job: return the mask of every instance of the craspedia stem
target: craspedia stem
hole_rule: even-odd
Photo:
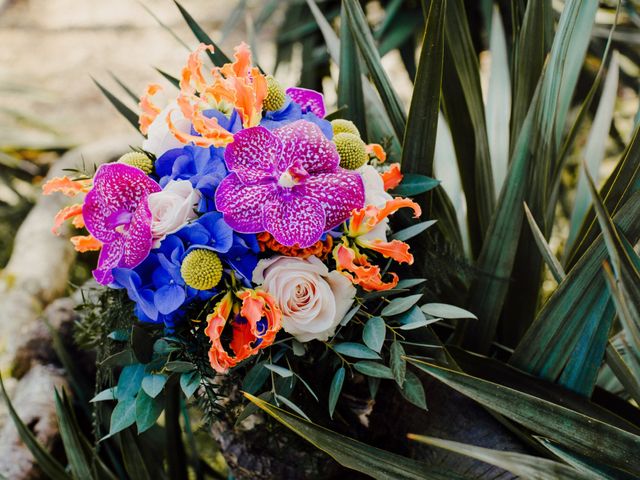
[[[200,290],[209,290],[217,286],[222,277],[222,264],[218,256],[215,252],[205,249],[194,249],[184,257],[180,268],[181,275],[187,286]]]

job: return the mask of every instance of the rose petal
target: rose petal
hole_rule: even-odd
[[[236,174],[230,174],[221,183],[216,190],[215,199],[216,209],[223,213],[225,222],[236,231],[242,233],[256,233],[264,231],[262,216],[262,210],[265,203],[274,198],[276,186],[272,183],[251,185],[244,185]]]
[[[325,215],[321,203],[313,198],[293,195],[286,200],[278,199],[266,203],[263,210],[264,228],[280,243],[286,246],[298,245],[302,248],[308,247],[318,241],[324,231]]]
[[[273,131],[274,135],[280,139],[284,146],[283,150],[282,161],[278,166],[278,170],[282,172],[286,170],[294,160],[299,161],[306,171],[311,174],[315,174],[335,171],[340,161],[336,146],[325,137],[318,126],[305,120],[300,120],[286,125]]]
[[[228,169],[236,173],[242,182],[248,184],[256,183],[274,174],[274,167],[282,152],[282,142],[265,127],[259,126],[239,131],[234,137],[234,141],[225,149],[225,161]]]
[[[351,212],[364,206],[365,191],[361,175],[356,172],[340,169],[334,173],[319,174],[307,179],[303,185],[304,195],[314,198],[322,204],[326,217],[325,231],[331,230],[349,218]]]
[[[296,103],[301,106],[304,110],[306,109],[321,118],[325,117],[326,112],[323,95],[317,91],[301,88],[291,87],[286,90],[286,94]]]

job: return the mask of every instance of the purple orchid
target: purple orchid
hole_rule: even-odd
[[[314,90],[294,87],[286,89],[286,94],[297,104],[305,111],[313,112],[317,117],[321,119],[325,117],[326,111],[324,103],[324,98],[322,94]]]
[[[339,158],[335,145],[324,136],[318,126],[305,120],[299,120],[272,131],[260,126],[246,129],[235,134],[233,142],[225,150],[225,161],[231,173],[220,184],[215,195],[216,209],[223,213],[225,221],[235,230],[242,233],[255,233],[267,231],[280,243],[287,246],[307,247],[318,241],[324,232],[331,230],[346,220],[354,209],[361,209],[364,204],[364,186],[360,173],[339,168]]]
[[[87,193],[82,210],[83,218],[87,229],[92,235],[103,243],[98,262],[98,266],[93,272],[95,278],[100,284],[107,285],[113,281],[112,269],[117,267],[132,268],[141,263],[147,256],[152,248],[151,217],[147,202],[148,194],[162,190],[160,186],[139,169],[125,164],[114,163],[102,165],[95,174],[92,189]]]

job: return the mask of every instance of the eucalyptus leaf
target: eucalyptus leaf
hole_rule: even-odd
[[[355,358],[364,359],[380,359],[380,356],[376,352],[369,348],[361,344],[352,342],[345,342],[334,345],[333,348],[337,353],[347,356]]]
[[[337,402],[340,396],[344,382],[345,376],[345,367],[340,367],[335,373],[331,383],[328,399],[328,407],[330,418],[334,419],[333,416]]]
[[[439,303],[431,303],[420,306],[420,308],[423,312],[436,318],[457,319],[478,319],[475,315],[459,307],[451,305]]]
[[[96,402],[112,400],[117,400],[117,387],[110,387],[100,392],[93,397],[90,401],[91,403]]]
[[[380,317],[373,317],[368,320],[363,329],[362,334],[363,341],[367,347],[376,352],[380,353],[386,336],[386,326],[384,320]]]
[[[126,397],[121,399],[120,399],[111,414],[110,427],[109,434],[101,440],[104,440],[132,425],[136,422],[136,397]]]
[[[426,396],[422,382],[416,374],[409,370],[407,370],[405,380],[400,391],[403,397],[411,403],[424,410],[428,410],[426,400]]]
[[[180,386],[184,394],[187,399],[191,398],[197,390],[200,385],[201,381],[201,376],[199,372],[196,371],[192,372],[185,372],[180,375]]]
[[[167,381],[167,376],[160,374],[148,374],[142,379],[141,386],[146,394],[153,398],[157,397],[158,395],[163,389]]]
[[[288,378],[292,376],[294,373],[290,370],[281,366],[267,363],[263,366],[267,369],[274,372],[275,373],[284,378]]]
[[[140,364],[135,364],[124,367],[121,371],[116,392],[118,400],[134,397],[140,389],[142,380],[145,375],[144,365]]]
[[[137,396],[135,402],[135,420],[138,432],[139,435],[154,426],[164,407],[164,398],[161,396],[153,398],[148,395],[143,391],[140,391]]]
[[[391,345],[390,350],[390,367],[394,378],[397,384],[402,387],[405,381],[406,373],[406,360],[403,358],[405,354],[404,348],[402,346],[398,341],[394,341]]]
[[[380,363],[371,361],[361,361],[354,364],[354,368],[359,372],[369,377],[389,379],[395,379],[392,370],[388,367]]]
[[[396,298],[390,302],[383,309],[381,313],[382,316],[391,316],[400,314],[407,311],[412,307],[422,298],[422,294],[417,294],[404,297]]]

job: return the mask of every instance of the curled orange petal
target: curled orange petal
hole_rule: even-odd
[[[61,177],[57,177],[50,180],[45,183],[42,188],[44,195],[49,195],[56,192],[60,192],[67,196],[73,197],[81,193],[86,193],[91,187],[92,182],[90,179],[82,180],[72,180],[65,176]]]
[[[403,178],[403,176],[400,170],[400,163],[394,163],[390,165],[390,168],[380,174],[382,178],[385,190],[395,189],[401,182]]]
[[[365,207],[368,209],[374,208],[377,210],[376,217],[378,223],[383,219],[394,213],[401,208],[411,208],[414,213],[414,218],[420,217],[421,213],[421,207],[415,202],[408,198],[395,198],[388,201],[382,209],[378,209],[374,207]]]
[[[383,220],[401,208],[411,208],[414,212],[415,219],[421,215],[421,209],[418,204],[407,198],[396,198],[387,201],[381,209],[373,205],[367,205],[362,209],[353,211],[349,220],[348,235],[354,237],[366,234],[372,230]]]
[[[231,292],[228,292],[216,305],[212,313],[207,316],[207,326],[203,332],[210,338],[211,346],[209,352],[209,360],[212,367],[219,373],[226,373],[229,369],[237,364],[237,360],[231,357],[224,348],[221,340],[222,332],[227,323],[228,318],[233,308],[233,301]]]
[[[206,51],[214,53],[214,47],[211,45],[205,45],[204,43],[200,43],[196,49],[192,52],[190,54],[187,61],[187,65],[183,68],[180,83],[181,92],[190,95],[196,92],[200,92],[204,91],[207,85],[207,82],[202,71],[203,65],[201,54]],[[195,85],[195,89],[192,83],[192,81]]]
[[[149,127],[161,111],[160,107],[156,106],[151,100],[152,95],[153,96],[162,89],[161,85],[153,83],[146,86],[145,92],[141,98],[139,104],[141,111],[138,121],[139,123],[139,128],[142,134],[146,135]]]
[[[82,214],[82,204],[75,204],[70,206],[65,207],[56,214],[54,218],[54,225],[51,230],[54,235],[59,235],[59,230],[63,223],[67,220]]]
[[[359,285],[367,291],[383,291],[391,289],[395,287],[399,280],[398,276],[394,273],[390,273],[392,279],[388,283],[382,280],[381,272],[379,267],[370,263],[365,255],[360,254],[343,244],[335,248],[333,254],[336,262],[337,270],[344,274],[355,284]]]
[[[381,145],[376,143],[366,145],[366,152],[370,155],[374,156],[382,163],[386,161],[387,156],[385,151]]]
[[[80,229],[85,227],[85,223],[82,214],[80,214],[72,218],[72,225],[76,228]]]
[[[216,147],[221,147],[225,146],[233,141],[233,135],[220,126],[215,118],[209,119],[200,113],[194,114],[192,118],[195,130],[202,134],[199,136],[183,132],[176,128],[171,119],[171,112],[166,116],[166,121],[169,129],[176,139],[182,143],[186,143],[193,142],[196,146],[203,147],[215,146]],[[195,128],[197,124],[199,129]]]
[[[96,251],[100,250],[102,246],[102,242],[101,242],[91,235],[84,236],[74,236],[69,239],[77,252],[84,253],[88,251]]]
[[[370,241],[363,240],[360,238],[356,240],[358,244],[364,247],[382,254],[385,258],[391,258],[400,263],[404,263],[413,264],[414,259],[412,254],[409,251],[410,246],[406,243],[399,240],[393,240],[390,242],[383,241],[378,239]]]

